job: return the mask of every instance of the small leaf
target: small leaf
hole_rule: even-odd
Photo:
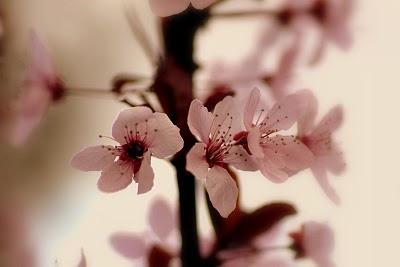
[[[252,212],[247,214],[243,214],[240,222],[237,226],[232,232],[230,236],[226,237],[226,239],[221,241],[221,247],[230,247],[241,246],[247,243],[249,243],[255,238],[264,233],[268,231],[274,226],[286,217],[297,213],[296,209],[290,204],[286,203],[271,203],[273,204],[268,204]]]

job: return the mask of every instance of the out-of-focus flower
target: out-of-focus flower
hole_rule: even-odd
[[[337,144],[332,138],[332,134],[340,127],[343,119],[343,111],[341,106],[337,106],[333,108],[323,117],[319,123],[315,125],[315,121],[318,109],[317,101],[314,95],[309,91],[307,109],[303,116],[298,123],[298,137],[310,150],[314,155],[315,159],[311,166],[311,170],[324,191],[333,202],[338,204],[340,201],[339,197],[328,181],[328,171],[336,175],[338,175],[344,171],[345,167],[345,163],[343,158],[343,154]]]
[[[241,170],[256,170],[256,167],[252,159],[242,146],[236,145],[233,139],[234,134],[240,131],[240,119],[237,113],[237,107],[232,97],[227,96],[215,106],[214,112],[210,113],[199,100],[192,101],[189,111],[188,120],[188,124],[191,132],[200,142],[195,144],[187,155],[187,162],[186,167],[196,178],[205,180],[205,185],[211,201],[213,205],[223,217],[227,217],[234,210],[238,196],[238,189],[236,184],[226,169],[229,164]]]
[[[241,137],[247,137],[247,142],[248,148],[252,155],[257,158],[258,165],[263,175],[272,181],[278,183],[284,182],[289,176],[291,172],[300,170],[309,167],[313,160],[313,156],[309,149],[294,136],[276,134],[281,131],[290,129],[299,118],[305,107],[306,101],[302,91],[285,97],[268,110],[260,106],[260,94],[259,89],[254,89],[251,94],[246,105],[243,119],[247,132],[243,133]]]
[[[11,141],[16,145],[20,145],[26,142],[28,138],[42,120],[50,104],[61,99],[64,94],[64,88],[60,80],[52,60],[41,41],[35,32],[31,32],[31,61],[20,97],[15,104],[14,110],[16,118],[15,119],[15,125],[12,127],[10,135]]]
[[[26,217],[20,206],[10,204],[8,199],[2,199],[2,204],[0,208],[0,266],[15,267],[33,267],[37,266],[36,261],[36,257],[34,247],[30,239]]]
[[[314,0],[311,9],[311,13],[318,23],[319,21],[321,35],[319,43],[313,58],[311,62],[317,62],[322,56],[328,41],[332,41],[342,49],[348,49],[352,42],[352,37],[349,26],[351,17],[353,10],[354,0]]]
[[[113,234],[110,239],[110,242],[113,248],[121,255],[126,258],[141,264],[140,266],[168,266],[168,264],[179,257],[178,227],[175,213],[169,204],[164,199],[157,199],[152,202],[149,211],[148,218],[148,222],[150,226],[150,231],[142,234],[121,232]]]
[[[120,113],[116,119],[112,127],[112,140],[118,142],[119,146],[102,145],[89,147],[83,150],[74,156],[71,162],[72,166],[83,171],[102,171],[100,178],[97,185],[101,191],[110,193],[122,190],[132,183],[133,179],[138,185],[138,194],[142,194],[148,192],[153,186],[154,173],[151,164],[151,155],[160,158],[165,158],[174,154],[181,150],[183,146],[183,140],[179,133],[179,129],[171,122],[166,114],[157,112],[153,113],[152,110],[146,107],[135,107],[124,110]]]
[[[182,12],[188,8],[190,4],[195,8],[198,9],[202,9],[206,8],[216,1],[218,0],[149,0],[152,11],[157,15],[163,17],[169,16]]]
[[[291,236],[294,241],[292,247],[295,250],[297,258],[309,258],[316,263],[318,267],[332,267],[336,266],[332,260],[332,255],[334,248],[334,234],[331,228],[327,224],[314,222],[306,222],[302,227],[301,231],[296,233],[292,233]]]
[[[348,49],[352,43],[352,37],[350,29],[350,20],[353,12],[354,0],[310,0],[294,1],[288,0],[278,18],[283,24],[290,24],[291,26],[300,27],[305,29],[314,27],[318,29],[319,33],[319,39],[315,46],[316,48],[311,58],[311,63],[317,63],[322,57],[329,40],[333,42],[342,49]]]
[[[293,261],[286,257],[278,256],[273,256],[269,255],[268,256],[269,252],[265,252],[265,254],[249,256],[231,260],[224,263],[221,267],[241,267],[245,266],[250,267],[294,267],[295,265]]]

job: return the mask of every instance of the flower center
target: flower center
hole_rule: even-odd
[[[146,151],[146,149],[142,143],[137,141],[135,141],[124,145],[124,150],[127,156],[131,159],[136,160],[141,159]]]
[[[230,155],[230,151],[234,143],[231,131],[233,118],[229,112],[222,114],[215,114],[214,119],[211,126],[212,131],[206,149],[206,159],[211,169],[215,165],[224,165],[226,158]]]

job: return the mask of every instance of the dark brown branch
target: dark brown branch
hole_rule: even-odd
[[[186,154],[194,144],[195,140],[188,129],[187,122],[187,116],[190,104],[193,98],[193,73],[197,69],[197,65],[194,61],[193,57],[194,51],[194,42],[195,36],[198,30],[208,19],[208,10],[198,11],[191,8],[186,11],[177,15],[162,19],[162,31],[165,50],[164,57],[160,59],[159,68],[156,74],[153,86],[154,91],[157,95],[163,109],[168,114],[170,118],[181,130],[181,134],[185,142],[183,150],[175,156],[172,162],[176,170],[179,193],[180,223],[182,244],[181,253],[182,267],[198,267],[202,266],[198,245],[198,240],[196,210],[195,185],[194,177],[186,170]]]

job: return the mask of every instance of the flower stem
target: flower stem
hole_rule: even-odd
[[[266,17],[271,16],[273,17],[278,15],[278,12],[272,10],[260,9],[262,10],[258,10],[238,11],[215,11],[210,14],[213,18],[235,18],[252,17],[259,16]]]

